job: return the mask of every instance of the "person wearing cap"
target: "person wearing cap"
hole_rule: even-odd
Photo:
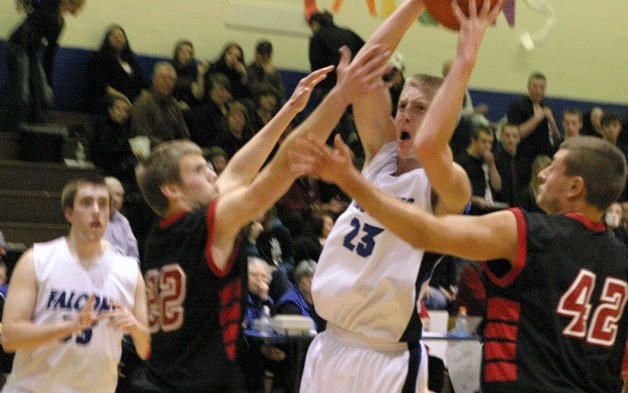
[[[265,39],[263,39],[257,42],[254,59],[247,68],[249,80],[249,89],[253,96],[259,96],[261,86],[264,82],[270,84],[277,92],[283,102],[285,99],[285,91],[280,73],[276,69],[272,61],[273,46],[271,42]]]

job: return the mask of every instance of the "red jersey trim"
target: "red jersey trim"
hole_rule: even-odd
[[[207,214],[206,219],[208,236],[207,237],[207,243],[205,247],[205,257],[211,271],[218,277],[223,277],[228,274],[231,269],[232,268],[238,253],[238,246],[235,245],[224,269],[220,269],[214,262],[212,252],[212,248],[214,241],[215,217],[215,213],[219,198],[218,198],[211,202],[207,209]]]
[[[484,381],[489,382],[511,382],[517,380],[517,368],[516,364],[509,362],[492,362],[485,364],[484,373]]]
[[[489,268],[488,270],[488,276],[492,282],[501,287],[506,287],[512,284],[517,277],[518,277],[525,266],[527,258],[527,227],[522,210],[518,208],[507,209],[512,212],[515,216],[517,224],[517,229],[518,247],[516,259],[513,264],[509,272],[502,277],[495,276]]]
[[[603,223],[599,222],[594,222],[588,219],[579,213],[572,212],[564,214],[564,216],[574,219],[580,222],[584,225],[590,230],[598,232],[602,232],[606,231],[606,227]]]
[[[188,213],[187,211],[181,211],[176,213],[169,217],[160,220],[159,223],[159,227],[160,229],[164,229],[172,225]]]

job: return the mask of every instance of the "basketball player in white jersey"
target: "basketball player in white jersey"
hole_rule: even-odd
[[[314,304],[318,313],[328,321],[327,330],[316,337],[309,348],[300,392],[376,393],[381,392],[422,392],[427,390],[427,364],[425,352],[420,345],[421,325],[418,313],[420,296],[437,257],[414,248],[388,230],[353,201],[349,207],[338,219],[325,244],[312,285]],[[356,124],[366,156],[363,174],[369,182],[399,199],[436,214],[459,213],[470,199],[469,180],[464,170],[452,160],[452,153],[448,144],[458,120],[462,102],[482,37],[488,23],[496,18],[499,9],[485,6],[479,16],[474,13],[468,18],[458,12],[463,27],[459,34],[458,56],[445,83],[441,78],[425,75],[409,77],[401,94],[395,119],[391,118],[390,96],[387,90],[376,90],[364,96],[353,105]],[[392,53],[407,29],[425,9],[421,0],[406,0],[366,43],[364,51],[378,44]],[[432,133],[414,136],[424,120],[433,124]],[[440,88],[439,102],[432,102]],[[476,3],[471,1],[470,8],[474,9]]]
[[[71,227],[68,235],[46,243],[37,243],[20,258],[12,275],[2,321],[2,346],[6,352],[16,352],[11,375],[3,389],[2,393],[27,392],[31,393],[72,392],[114,392],[118,381],[117,368],[121,353],[121,341],[124,333],[130,334],[140,357],[146,359],[150,351],[150,337],[147,326],[147,311],[144,282],[135,260],[118,254],[102,237],[108,222],[111,199],[108,189],[102,178],[72,180],[63,188],[62,205],[65,216]]]

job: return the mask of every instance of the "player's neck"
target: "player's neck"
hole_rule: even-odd
[[[98,261],[104,250],[104,246],[101,238],[87,239],[82,239],[71,233],[67,238],[67,244],[70,252],[82,266],[87,267],[94,265]]]
[[[396,175],[398,176],[411,171],[415,169],[417,169],[421,167],[420,161],[418,159],[412,158],[411,159],[407,158],[398,158],[397,161],[397,170],[395,174]]]
[[[555,214],[564,214],[571,213],[583,216],[585,218],[590,222],[599,223],[603,223],[602,217],[604,212],[600,211],[597,207],[592,206],[580,201],[578,201],[570,204],[567,204],[560,209]]]

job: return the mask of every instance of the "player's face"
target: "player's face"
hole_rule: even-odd
[[[183,194],[182,198],[186,205],[194,209],[202,208],[208,205],[210,202],[218,197],[219,193],[218,187],[216,183],[217,176],[215,172],[209,168],[205,159],[199,154],[193,154],[182,157],[179,164],[181,176],[181,190]]]
[[[423,89],[419,87],[408,85],[403,90],[399,99],[397,112],[395,118],[396,132],[397,130],[398,152],[399,158],[406,159],[417,159],[412,149],[412,142],[415,135],[422,123],[432,98],[431,94],[429,94]]]
[[[561,213],[564,202],[568,199],[570,183],[570,177],[565,174],[566,168],[564,160],[568,153],[568,150],[560,149],[554,156],[552,164],[540,172],[538,176],[539,184],[539,191],[536,200],[537,204],[548,214]]]
[[[106,186],[93,184],[81,184],[78,188],[74,201],[73,208],[65,211],[66,218],[71,225],[71,232],[86,240],[100,239],[103,235],[106,227],[109,221],[110,209],[110,205],[109,192]]]

